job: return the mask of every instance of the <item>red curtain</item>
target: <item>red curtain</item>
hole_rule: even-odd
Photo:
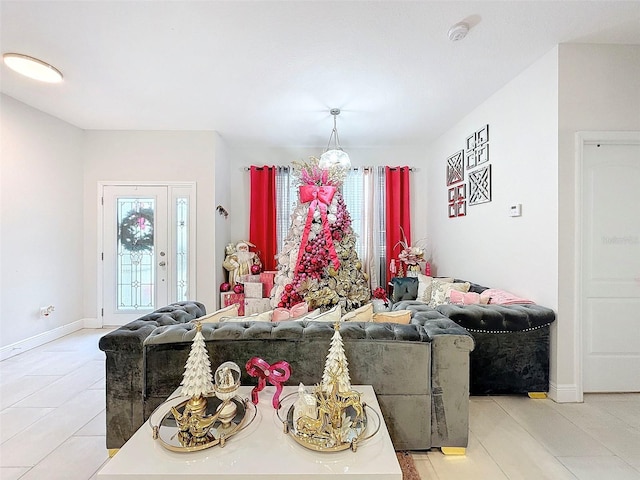
[[[398,256],[403,248],[398,242],[405,239],[410,247],[411,243],[410,200],[410,167],[405,166],[403,167],[385,167],[386,198],[386,250],[387,272],[387,281],[394,277],[389,268],[391,259],[395,259],[398,268]]]
[[[266,165],[262,167],[251,166],[250,171],[251,186],[250,215],[250,236],[249,241],[255,245],[260,254],[264,270],[276,270],[277,238],[276,213],[276,167]]]

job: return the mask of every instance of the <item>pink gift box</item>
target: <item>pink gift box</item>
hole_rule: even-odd
[[[223,308],[235,304],[239,304],[238,311],[238,316],[245,316],[245,294],[239,294],[232,292],[222,292],[221,295],[221,308]]]

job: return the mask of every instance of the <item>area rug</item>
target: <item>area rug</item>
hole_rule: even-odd
[[[417,470],[413,459],[410,453],[406,451],[396,451],[397,458],[401,468],[403,476],[403,480],[422,480]]]

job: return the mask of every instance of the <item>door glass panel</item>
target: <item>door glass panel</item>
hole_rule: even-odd
[[[118,236],[117,259],[117,291],[116,300],[117,310],[146,310],[155,308],[154,303],[155,277],[154,244],[155,198],[117,198],[117,207]]]
[[[189,197],[178,197],[176,200],[176,229],[175,233],[176,237],[176,256],[175,260],[176,268],[176,301],[183,301],[188,300],[189,295],[188,290],[189,286],[188,282],[189,274],[188,268],[189,262],[188,250],[189,242]]]

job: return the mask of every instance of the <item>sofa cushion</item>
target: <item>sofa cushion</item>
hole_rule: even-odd
[[[312,321],[329,322],[334,323],[340,321],[342,314],[340,305],[336,305],[329,310],[325,312],[314,315],[312,314],[304,316],[304,320]]]
[[[290,320],[301,317],[305,315],[309,312],[308,305],[305,301],[292,306],[290,309],[282,307],[276,307],[273,311],[272,321]]]
[[[198,318],[193,320],[203,323],[215,323],[220,322],[222,318],[227,317],[238,317],[239,306],[238,304],[234,304],[227,307],[218,310],[214,312]]]
[[[368,303],[363,306],[355,310],[348,312],[343,316],[342,315],[341,321],[363,321],[367,322],[372,320],[373,312],[373,303]]]
[[[272,321],[272,317],[273,311],[272,310],[264,312],[252,314],[247,316],[223,317],[220,320],[220,322],[240,322],[247,321],[268,322]]]
[[[379,323],[385,322],[403,324],[409,324],[411,319],[412,312],[409,310],[395,310],[388,312],[379,312],[373,314],[373,321]]]
[[[465,293],[469,291],[470,286],[470,282],[458,283],[449,282],[439,279],[433,279],[432,284],[432,295],[428,306],[435,307],[447,303],[447,295],[450,290],[456,290]]]
[[[417,277],[395,277],[391,279],[392,291],[392,302],[395,303],[404,300],[415,300],[417,297],[419,282]]]
[[[473,292],[462,292],[454,289],[450,289],[447,295],[448,297],[449,303],[461,305],[480,304],[481,300],[480,294]]]
[[[416,300],[418,300],[427,303],[431,301],[433,281],[433,277],[428,276],[420,274],[419,273],[417,277],[419,282],[418,289]],[[452,282],[455,280],[450,277],[437,277],[438,280],[442,282]]]

